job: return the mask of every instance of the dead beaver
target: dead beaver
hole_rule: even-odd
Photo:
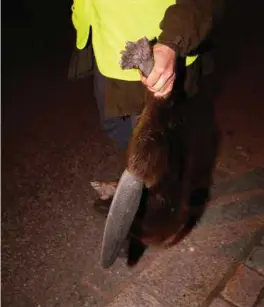
[[[202,212],[205,204],[209,197],[209,190],[211,183],[211,175],[216,154],[218,135],[215,123],[212,104],[200,93],[187,99],[183,87],[185,67],[183,59],[179,59],[177,65],[177,81],[170,96],[163,101],[157,100],[149,93],[146,101],[146,105],[134,130],[130,141],[127,153],[127,170],[145,184],[140,200],[140,204],[130,230],[130,234],[128,238],[127,265],[134,265],[147,247],[152,245],[170,246],[178,242],[192,227]],[[127,63],[125,68],[137,67],[142,71],[150,71],[153,66],[148,52],[147,57],[141,49],[140,55],[143,60],[139,65],[137,53],[136,61]],[[103,185],[94,181],[93,186],[103,198],[110,200],[114,196],[116,184]],[[105,188],[110,189],[107,193]]]

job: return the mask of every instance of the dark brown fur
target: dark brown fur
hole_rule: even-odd
[[[166,102],[158,100],[154,100],[150,96],[147,101],[147,105],[143,111],[136,127],[133,132],[132,138],[129,144],[127,155],[127,169],[137,177],[143,180],[146,187],[149,188],[157,184],[161,179],[165,171],[168,167],[167,155],[168,149],[168,144],[164,128],[164,122],[169,118],[162,112],[165,106]]]
[[[131,233],[134,237],[133,242],[134,250],[137,239],[139,245],[153,245],[170,246],[178,242],[194,226],[195,222],[202,213],[209,196],[209,191],[211,183],[211,176],[216,155],[217,143],[217,134],[212,103],[208,101],[200,94],[186,100],[183,96],[174,93],[164,101],[152,101],[147,105],[133,134],[128,151],[128,170],[145,182],[146,189],[143,194],[138,212],[131,229]]]
[[[206,203],[210,195],[211,177],[217,151],[218,135],[215,123],[213,104],[200,94],[188,99],[176,92],[164,101],[153,101],[149,100],[133,133],[127,153],[127,168],[132,173],[144,181],[145,186],[138,211],[131,228],[129,240],[128,265],[134,265],[147,246],[155,246],[166,247],[174,245],[190,232],[204,211]],[[112,198],[102,202],[99,208],[111,203]]]

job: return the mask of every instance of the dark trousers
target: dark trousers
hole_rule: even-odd
[[[99,112],[100,122],[103,128],[109,137],[121,147],[121,148],[126,149],[133,129],[135,127],[137,116],[125,117],[121,117],[105,118],[104,114],[105,96],[105,86],[106,82],[105,78],[98,70],[97,66],[95,64],[94,73],[94,92]]]

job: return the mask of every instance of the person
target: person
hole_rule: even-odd
[[[216,0],[116,0],[110,1],[98,0],[94,1],[84,0],[74,0],[72,8],[72,21],[77,33],[76,45],[77,49],[93,48],[95,60],[94,71],[94,91],[99,111],[101,124],[110,138],[119,144],[121,148],[126,149],[137,118],[140,114],[144,107],[144,91],[146,87],[156,98],[164,98],[170,94],[176,82],[180,82],[180,75],[184,76],[182,83],[187,97],[194,95],[199,91],[199,84],[203,71],[204,58],[210,58],[210,40],[215,18],[222,9],[222,0]],[[145,36],[150,40],[156,38],[157,41],[153,48],[154,62],[154,68],[147,78],[141,75],[137,69],[122,70],[119,64],[121,57],[120,53],[125,47],[126,41],[135,41]],[[183,63],[185,74],[179,73],[179,63]],[[212,65],[207,65],[206,74],[212,73]]]

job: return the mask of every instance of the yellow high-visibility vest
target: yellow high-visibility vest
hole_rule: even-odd
[[[124,49],[127,41],[135,41],[145,36],[150,40],[159,36],[161,32],[160,23],[168,7],[176,4],[175,0],[74,0],[72,8],[72,20],[77,33],[77,38],[76,45],[78,49],[83,49],[86,45],[89,37],[90,25],[93,31],[92,42],[97,65],[99,70],[104,76],[112,78],[130,81],[137,81],[141,79],[137,69],[126,70],[122,70],[119,63],[121,58],[120,52]],[[186,59],[186,66],[191,65],[198,56],[188,56]]]

